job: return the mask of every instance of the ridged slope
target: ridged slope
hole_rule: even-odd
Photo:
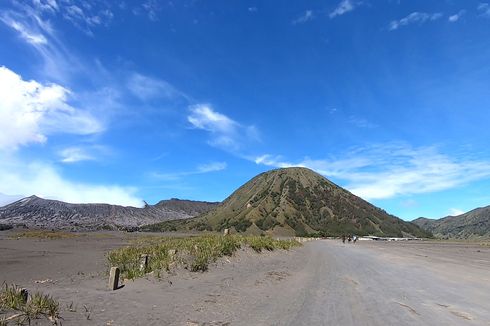
[[[422,228],[431,232],[437,237],[452,238],[460,238],[462,239],[479,237],[486,238],[490,238],[490,206],[478,208],[464,214],[456,216],[449,216],[436,220],[424,218],[418,218],[412,222]]]
[[[106,204],[73,204],[60,201],[43,199],[35,196],[30,196],[0,208],[0,223],[11,224],[24,224],[31,227],[54,228],[80,228],[97,229],[105,226],[124,227],[131,227],[161,222],[166,220],[183,219],[193,217],[216,206],[216,203],[198,202],[183,200],[162,201],[155,205],[147,205],[143,208],[129,207]]]
[[[345,233],[352,233],[360,235],[401,236],[408,234],[416,236],[428,236],[429,234],[415,225],[397,218],[374,206],[333,183],[311,170],[304,168],[286,168],[269,171],[256,176],[237,190],[220,205],[209,212],[195,219],[190,220],[185,223],[190,228],[221,230],[225,228],[234,228],[239,231],[253,231],[257,232],[273,230],[294,233],[298,235],[319,232],[330,235],[339,235]]]

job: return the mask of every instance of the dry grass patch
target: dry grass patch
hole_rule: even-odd
[[[180,238],[158,237],[148,237],[137,239],[129,246],[114,250],[108,253],[107,258],[110,266],[116,266],[120,268],[123,277],[131,279],[142,276],[150,272],[157,272],[157,277],[160,271],[169,270],[173,266],[180,265],[194,272],[207,270],[209,263],[216,261],[219,257],[226,256],[230,256],[239,249],[243,247],[249,247],[258,252],[265,250],[271,251],[277,249],[282,249],[287,250],[300,244],[293,240],[276,240],[269,237],[251,236],[241,236],[237,235],[223,236],[210,235],[208,236],[203,236]],[[146,269],[140,268],[140,257],[143,255],[149,255],[149,261]]]
[[[45,239],[67,239],[80,237],[80,234],[69,232],[60,231],[38,230],[27,230],[29,231],[24,231],[18,232],[12,235],[11,234],[11,238],[24,238]]]

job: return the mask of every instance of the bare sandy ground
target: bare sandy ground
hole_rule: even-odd
[[[5,231],[0,236],[0,282],[16,283],[34,291],[38,290],[51,294],[59,300],[62,306],[63,325],[490,325],[490,248],[472,244],[428,242],[359,242],[354,245],[332,240],[318,240],[291,251],[269,252],[258,255],[246,250],[215,264],[206,273],[191,273],[184,270],[164,275],[160,281],[152,277],[126,282],[124,287],[116,291],[106,290],[105,253],[126,243],[128,235],[121,233],[105,235],[95,234],[74,239],[55,240],[9,239]]]

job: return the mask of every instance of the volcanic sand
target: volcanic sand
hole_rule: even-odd
[[[8,231],[0,233],[0,282],[16,283],[32,291],[47,293],[59,300],[64,325],[396,325],[490,325],[490,247],[476,244],[439,242],[392,242],[360,241],[355,244],[344,244],[335,240],[319,240],[306,243],[303,247],[288,251],[266,252],[258,255],[250,250],[241,250],[232,257],[227,257],[211,265],[208,272],[192,273],[182,269],[161,275],[161,279],[151,276],[133,281],[126,281],[121,289],[112,292],[107,289],[107,267],[105,257],[107,251],[127,244],[128,239],[140,235],[121,233],[94,233],[70,239],[49,240],[8,238],[15,233]]]

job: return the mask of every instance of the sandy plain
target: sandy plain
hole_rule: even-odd
[[[28,289],[50,294],[61,303],[62,325],[340,325],[490,325],[490,247],[476,243],[458,243],[427,241],[394,242],[360,241],[355,244],[344,244],[336,240],[319,240],[306,243],[301,247],[290,251],[279,251],[257,254],[249,250],[243,250],[212,265],[209,271],[202,273],[192,273],[182,269],[162,275],[160,279],[150,276],[132,281],[126,281],[121,289],[112,292],[107,289],[107,268],[105,255],[109,250],[126,245],[131,238],[141,235],[122,233],[94,233],[70,239],[47,240],[15,238],[13,231],[0,232],[0,282],[15,283]]]

